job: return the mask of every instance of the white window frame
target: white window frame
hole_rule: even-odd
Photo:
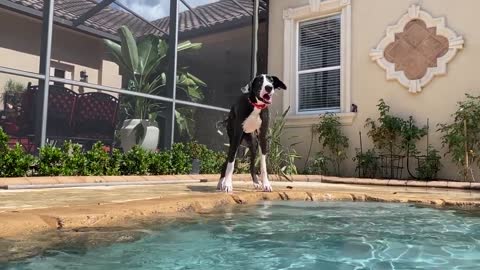
[[[351,0],[310,0],[308,5],[296,8],[291,8],[284,10],[283,14],[284,22],[284,70],[283,79],[287,86],[290,86],[289,90],[285,91],[283,97],[283,109],[285,110],[290,107],[288,119],[293,120],[297,120],[296,123],[291,122],[286,125],[309,125],[318,122],[318,115],[324,113],[331,111],[336,112],[340,117],[342,122],[346,124],[352,124],[355,114],[351,112],[351,11]],[[340,49],[341,60],[340,71],[340,110],[324,110],[299,112],[298,105],[299,84],[298,79],[299,73],[299,61],[298,57],[299,47],[299,28],[301,22],[329,17],[335,15],[340,15],[341,25],[341,40]]]
[[[341,105],[339,109],[329,108],[325,108],[317,110],[299,111],[300,104],[299,103],[300,97],[300,93],[299,78],[301,74],[306,74],[334,70],[340,70],[342,73],[342,65],[319,68],[304,70],[300,71],[300,59],[299,61],[300,49],[299,43],[300,41],[299,37],[300,29],[300,24],[303,22],[319,20],[325,18],[332,17],[340,15],[339,17],[341,18],[341,14],[338,12],[319,17],[303,19],[296,22],[296,42],[295,61],[296,71],[295,84],[296,88],[295,95],[295,113],[298,115],[309,115],[314,114],[316,115],[329,112],[340,113],[341,111]],[[341,77],[339,81],[342,81]],[[339,49],[342,51],[342,48]],[[342,92],[342,89],[339,90]],[[342,93],[339,94],[342,95]]]
[[[66,79],[73,80],[74,72],[75,69],[73,65],[70,65],[54,61],[51,61],[50,74],[50,76],[54,76],[55,72],[55,70],[61,70],[65,72],[65,75],[63,79]],[[73,89],[73,86],[71,85],[65,84],[64,87],[71,90]],[[52,85],[55,83],[51,82],[50,81],[50,85]]]

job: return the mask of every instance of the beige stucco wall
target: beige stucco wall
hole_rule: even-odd
[[[451,121],[450,115],[455,111],[457,102],[463,99],[465,93],[480,95],[480,77],[478,73],[478,63],[480,63],[480,33],[477,22],[480,1],[476,0],[453,1],[449,0],[425,0],[421,1],[422,8],[435,17],[445,16],[449,27],[465,38],[465,49],[459,52],[448,66],[448,75],[441,77],[437,77],[419,94],[411,94],[401,85],[395,81],[386,81],[385,71],[370,60],[369,53],[383,37],[387,26],[395,24],[400,17],[407,12],[407,7],[419,1],[399,0],[392,1],[378,0],[352,0],[352,32],[351,101],[357,105],[359,110],[352,124],[343,127],[343,131],[347,134],[350,139],[349,157],[343,169],[344,175],[354,175],[354,162],[350,159],[354,156],[355,148],[359,147],[359,130],[363,133],[364,150],[372,145],[366,135],[367,131],[364,127],[365,120],[370,117],[377,117],[376,105],[379,99],[383,98],[391,107],[392,113],[405,117],[413,115],[419,124],[426,124],[427,118],[430,118],[430,140],[437,149],[441,147],[440,134],[436,132],[436,124]],[[276,0],[270,2],[269,72],[283,76],[283,51],[284,33],[283,10],[308,4],[309,0]],[[306,156],[311,136],[310,129],[306,127],[289,127],[286,132],[285,138],[294,135],[298,136],[301,143],[296,148],[302,156]],[[444,167],[440,173],[440,177],[457,178],[456,168],[450,161],[448,156],[443,161]],[[319,150],[318,139],[314,137],[313,154]],[[281,98],[277,98],[276,110],[282,109]],[[289,85],[289,91],[296,91],[293,85]],[[418,145],[423,149],[426,143],[422,142]],[[303,166],[304,159],[298,163]]]
[[[89,82],[91,83],[114,87],[121,87],[121,76],[118,75],[118,66],[105,58],[105,48],[101,39],[58,26],[54,27],[52,50],[52,67],[58,66],[63,67],[71,67],[74,80],[80,80],[80,71],[85,70],[89,77]],[[41,21],[2,9],[0,9],[0,66],[3,66],[33,72],[38,72],[40,59],[39,55],[40,49],[41,27]],[[31,81],[35,85],[39,83],[36,80],[3,74],[0,73],[0,95],[3,91],[3,87],[6,81],[10,78],[16,81],[26,84]],[[0,106],[4,106],[2,102]]]

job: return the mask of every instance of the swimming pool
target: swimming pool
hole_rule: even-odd
[[[154,226],[145,231],[134,241],[123,241],[110,245],[85,248],[67,244],[26,260],[0,265],[0,269],[86,269],[231,269],[416,269],[478,269],[480,264],[480,215],[470,211],[438,209],[401,204],[345,202],[263,202],[257,206],[249,206],[183,221]]]

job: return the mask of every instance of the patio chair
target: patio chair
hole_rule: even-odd
[[[21,106],[18,110],[18,114],[11,118],[0,119],[0,125],[3,129],[10,137],[9,145],[14,146],[18,142],[22,144],[26,151],[31,153],[35,151],[36,147],[33,142],[35,121],[35,110],[34,112],[35,104],[34,105],[35,99],[38,88],[29,84],[26,90],[23,92],[21,100]]]
[[[99,141],[108,146],[112,149],[113,148],[117,118],[117,114],[119,109],[119,100],[113,96],[105,93],[92,92],[78,95],[73,117],[73,132],[75,141],[82,142],[88,147]]]
[[[77,98],[77,94],[71,90],[64,87],[60,86],[51,85],[49,89],[48,109],[47,126],[47,137],[50,139],[61,139],[68,138],[73,136],[72,127],[73,114],[74,114]]]

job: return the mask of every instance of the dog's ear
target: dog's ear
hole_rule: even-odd
[[[250,83],[241,88],[241,92],[245,94],[249,92],[250,90]]]
[[[279,89],[287,90],[287,88],[285,84],[277,77],[276,76],[272,76],[273,81],[273,85],[274,89],[276,89],[281,88]]]

